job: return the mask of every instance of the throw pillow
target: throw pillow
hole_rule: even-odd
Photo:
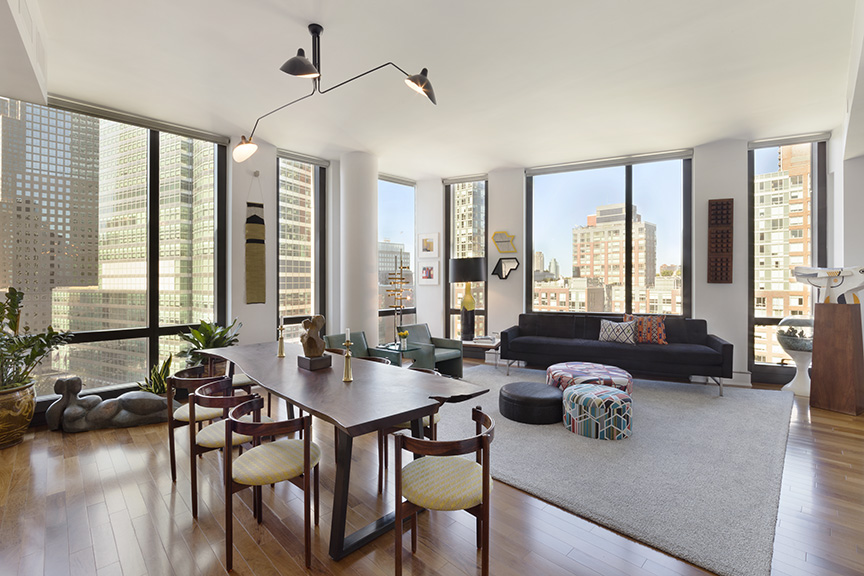
[[[636,321],[626,322],[614,322],[606,320],[601,320],[601,324],[599,338],[600,341],[611,342],[615,342],[633,345],[636,344]]]
[[[666,337],[665,322],[665,316],[635,316],[628,314],[624,314],[623,319],[625,322],[630,321],[636,321],[636,340],[640,343],[651,343],[663,345],[668,344]]]

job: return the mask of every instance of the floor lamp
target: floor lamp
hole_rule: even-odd
[[[470,341],[474,339],[475,325],[475,310],[476,304],[472,292],[472,282],[481,282],[486,280],[486,272],[487,266],[485,257],[450,259],[449,278],[451,283],[465,282],[465,292],[461,305],[461,340]]]

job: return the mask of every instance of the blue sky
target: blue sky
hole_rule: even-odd
[[[625,170],[623,166],[611,167],[539,176],[534,177],[534,250],[544,252],[546,267],[552,258],[556,258],[560,266],[562,275],[570,276],[572,268],[572,229],[578,225],[586,225],[588,216],[594,214],[598,206],[610,204],[624,203]],[[633,168],[633,203],[644,221],[657,224],[657,264],[680,264],[682,257],[682,160],[637,164]]]
[[[378,238],[380,242],[386,240],[396,243],[403,243],[407,252],[411,255],[411,264],[413,270],[413,257],[415,240],[414,227],[414,191],[412,187],[379,180],[378,185],[379,206],[378,217]]]

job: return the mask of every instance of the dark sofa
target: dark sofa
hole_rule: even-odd
[[[719,337],[708,333],[706,320],[669,316],[665,320],[667,345],[643,343],[635,345],[599,341],[600,319],[621,322],[621,316],[605,316],[550,313],[526,313],[519,316],[518,324],[501,332],[501,358],[508,361],[508,370],[513,361],[524,361],[529,364],[547,366],[560,362],[581,361],[612,365],[637,374],[680,377],[703,376],[712,378],[719,386],[721,396],[723,391],[721,378],[732,378],[733,345]]]

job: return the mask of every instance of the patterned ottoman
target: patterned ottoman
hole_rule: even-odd
[[[626,371],[617,367],[594,363],[584,362],[566,362],[552,365],[547,368],[547,384],[552,385],[564,390],[571,386],[579,384],[596,384],[617,388],[632,395],[633,381],[632,376]]]
[[[631,397],[626,393],[616,388],[593,384],[577,384],[566,389],[563,394],[564,426],[573,432],[589,438],[615,440],[628,438],[631,434]]]

